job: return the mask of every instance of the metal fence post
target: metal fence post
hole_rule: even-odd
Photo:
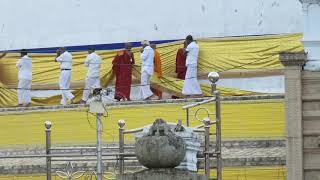
[[[97,143],[96,147],[97,153],[97,180],[102,180],[103,173],[102,172],[102,144],[101,140],[102,132],[102,124],[101,119],[102,115],[101,113],[97,113],[96,116],[97,132]]]
[[[221,119],[220,92],[217,90],[216,83],[219,79],[220,78],[218,73],[216,72],[211,72],[208,74],[208,78],[212,84],[211,83],[212,93],[215,97],[215,101],[216,121],[216,147],[215,152],[217,160],[217,169],[216,167],[217,173],[217,180],[221,180],[222,178],[222,166],[221,147]]]
[[[207,180],[211,179],[210,178],[210,153],[209,155],[210,147],[210,120],[209,118],[205,118],[203,121],[205,132],[205,147],[204,151],[205,161],[205,173]]]
[[[217,165],[217,180],[221,180],[222,178],[222,165],[221,148],[221,106],[220,97],[220,93],[219,91],[215,91],[214,94],[215,94],[216,102],[216,147]]]
[[[51,156],[50,158],[51,152],[51,129],[52,123],[50,121],[46,121],[45,124],[45,126],[46,130],[45,128],[46,140],[46,178],[47,180],[51,180]]]
[[[124,120],[120,120],[118,121],[119,131],[119,154],[120,152],[119,159],[119,172],[121,179],[124,172],[124,155],[123,157],[124,149],[124,133],[125,127],[124,129],[125,123],[125,121]]]
[[[188,128],[190,124],[189,119],[189,108],[187,108],[186,111],[186,125]]]

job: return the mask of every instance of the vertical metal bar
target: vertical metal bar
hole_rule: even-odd
[[[119,173],[122,180],[122,176],[124,173],[124,156],[122,154],[124,153],[124,130],[125,122],[124,120],[120,120],[118,121],[119,129],[119,152],[121,155],[119,155]]]
[[[205,170],[204,168],[205,172],[206,178],[208,180],[210,179],[210,153],[209,155],[210,147],[210,120],[211,119],[207,118],[203,120],[205,132],[205,147],[204,151],[205,161]]]
[[[189,119],[189,108],[187,108],[186,111],[186,124],[188,128],[190,124]]]
[[[217,85],[214,83],[212,83],[211,86],[211,91],[212,95],[215,95],[215,92],[217,88]]]
[[[102,115],[101,113],[97,113],[96,118],[97,137],[97,145],[96,143],[97,149],[96,147],[97,151],[97,180],[102,180],[102,174],[103,176],[102,169],[102,144],[101,140],[102,132],[102,124],[101,119]]]
[[[214,91],[215,96],[216,100],[216,146],[217,164],[217,180],[221,180],[222,178],[222,164],[221,147],[221,109],[220,92],[218,91]]]
[[[46,178],[47,180],[51,180],[51,156],[50,158],[51,150],[51,123],[50,121],[46,121],[45,123],[46,131],[45,129],[46,139],[46,156],[47,154],[46,159]]]

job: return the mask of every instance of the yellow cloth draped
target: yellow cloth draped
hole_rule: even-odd
[[[199,62],[198,68],[199,74],[203,74],[213,71],[223,72],[228,71],[234,72],[256,70],[282,69],[282,65],[279,61],[279,53],[284,51],[289,52],[298,52],[303,51],[303,47],[300,41],[302,34],[286,34],[282,35],[255,36],[245,37],[201,39],[197,41],[200,47]],[[32,87],[46,89],[58,89],[58,84],[60,72],[59,63],[53,61],[56,54],[29,54],[33,62],[33,74]],[[18,83],[17,74],[18,72],[15,65],[19,57],[17,53],[8,55],[0,60],[0,106],[11,106],[16,105],[17,99],[15,91],[4,88],[12,87],[16,88]],[[156,86],[163,82],[167,82],[165,86],[171,85],[167,89],[174,94],[179,94],[183,81],[180,81],[175,78],[175,58],[177,50],[182,47],[182,42],[176,42],[158,45],[157,49],[161,55],[163,77],[159,79],[152,78],[152,83],[160,83],[152,86]],[[72,88],[80,89],[84,87],[84,81],[86,77],[87,70],[83,64],[87,53],[84,52],[73,53]],[[112,78],[112,60],[118,50],[111,51],[98,51],[97,53],[102,57],[103,61],[101,72],[101,79],[105,87]],[[36,105],[49,104],[59,104],[59,95],[47,98],[34,98],[32,103]],[[252,94],[252,92],[230,89],[225,91],[224,95],[243,95]],[[136,64],[141,64],[138,47],[133,49],[136,59]],[[76,90],[74,93],[79,100],[82,90]],[[202,87],[205,95],[209,95],[205,89],[209,87]]]
[[[163,76],[159,78],[155,75],[154,74],[151,78],[151,86],[157,89],[159,89],[165,92],[169,92],[174,95],[181,97],[182,96],[182,90],[184,82],[184,80],[182,80],[175,78],[171,77]],[[220,92],[222,96],[239,96],[258,95],[263,93],[260,93],[248,91],[232,88],[217,87]],[[201,85],[201,87],[204,96],[211,96],[211,86],[207,85]],[[140,78],[141,75],[140,71],[140,67],[134,66],[132,72],[133,74],[136,78]]]

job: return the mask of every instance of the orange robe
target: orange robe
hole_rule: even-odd
[[[162,73],[161,62],[160,54],[156,49],[154,52],[154,69],[155,75],[159,78],[161,78],[162,77]],[[155,95],[159,97],[159,99],[162,99],[162,93],[161,91],[157,89],[151,88],[151,89]]]

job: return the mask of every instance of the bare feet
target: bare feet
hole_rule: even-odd
[[[86,101],[85,101],[81,99],[77,104],[86,104]]]
[[[150,97],[143,99],[146,101],[150,100],[155,96],[153,95],[149,96]]]

